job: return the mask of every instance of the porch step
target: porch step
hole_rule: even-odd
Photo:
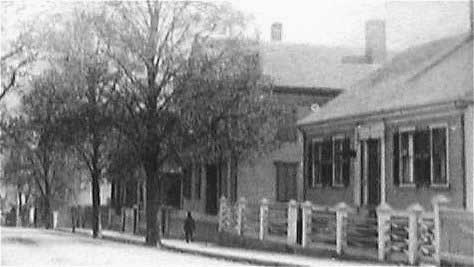
[[[377,248],[378,236],[378,229],[377,220],[376,216],[370,216],[372,211],[366,210],[354,215],[349,215],[347,219],[346,227],[347,239],[347,245],[362,248]]]

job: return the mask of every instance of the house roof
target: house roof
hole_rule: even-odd
[[[359,54],[363,52],[344,47],[330,47],[305,44],[296,44],[277,42],[269,42],[260,45],[263,73],[270,76],[273,80],[276,86],[290,88],[340,89],[348,89],[350,85],[364,77],[377,68],[379,65],[361,63],[357,64],[343,63],[342,61],[343,57]]]
[[[352,89],[343,93],[316,112],[312,113],[298,122],[299,126],[309,124],[320,123],[343,118],[362,116],[413,107],[459,100],[472,99],[473,77],[473,67],[472,62],[473,54],[472,37],[463,35],[431,42],[423,45],[408,49],[394,57],[389,63],[353,85]]]

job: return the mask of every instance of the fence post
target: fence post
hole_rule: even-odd
[[[343,249],[346,244],[346,239],[344,233],[344,229],[345,219],[350,209],[350,208],[346,203],[342,202],[338,204],[337,204],[335,208],[336,210],[336,251],[339,256],[343,253]]]
[[[30,207],[29,210],[29,222],[28,220],[29,226],[33,226],[34,224],[34,219],[35,209],[34,207]]]
[[[423,207],[419,204],[417,203],[412,205],[408,208],[409,214],[408,238],[408,258],[409,264],[413,265],[417,262],[418,258],[418,220],[420,216],[420,215],[423,211]]]
[[[268,225],[268,200],[265,198],[264,197],[261,201],[260,208],[260,220],[259,235],[259,239],[263,241],[267,233]]]
[[[243,197],[242,197],[238,200],[237,207],[237,233],[239,236],[243,234],[244,222],[244,212],[246,204],[246,199]]]
[[[224,224],[226,209],[227,204],[225,196],[223,196],[220,198],[219,205],[219,209],[218,226],[218,232],[222,232],[224,228]]]
[[[58,225],[58,217],[59,213],[56,209],[55,212],[54,210],[52,214],[53,216],[53,224],[52,222],[53,229],[56,229]]]
[[[378,257],[379,261],[384,261],[385,259],[385,250],[386,236],[386,232],[388,228],[387,223],[390,219],[390,213],[392,209],[387,203],[381,203],[377,208],[376,213],[377,211],[378,223]]]
[[[434,258],[439,267],[441,261],[440,257],[441,245],[441,230],[440,209],[440,205],[444,204],[449,203],[450,199],[446,197],[443,195],[438,195],[440,196],[435,196],[432,200],[432,202],[434,213],[435,230],[434,231],[434,243],[435,249]]]
[[[312,203],[309,201],[307,201],[302,204],[302,247],[306,247],[308,244],[308,237],[311,233],[312,215]]]
[[[288,245],[295,245],[297,240],[297,223],[298,209],[298,205],[296,201],[292,199],[288,202],[287,227],[287,241]]]

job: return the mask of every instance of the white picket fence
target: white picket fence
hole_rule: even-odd
[[[282,243],[292,246],[298,246],[311,249],[327,249],[335,251],[339,255],[353,253],[351,246],[362,244],[374,250],[375,257],[382,261],[390,261],[399,260],[413,264],[421,262],[440,263],[440,239],[439,206],[443,199],[433,199],[434,212],[425,212],[420,204],[414,204],[406,210],[395,210],[386,204],[377,207],[377,217],[368,217],[361,220],[356,211],[345,203],[340,203],[333,207],[319,206],[310,202],[298,203],[293,200],[286,203],[272,203],[263,198],[258,204],[248,203],[243,197],[234,204],[230,204],[224,196],[220,201],[219,222],[219,231],[261,240]],[[297,244],[298,211],[301,207],[301,243]]]

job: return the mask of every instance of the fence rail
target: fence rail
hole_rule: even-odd
[[[259,203],[246,203],[245,199],[241,199],[233,207],[224,197],[220,203],[219,230],[234,233],[244,236],[264,240],[283,242],[289,245],[311,248],[323,248],[333,250],[339,254],[348,253],[352,248],[369,251],[378,251],[377,259],[382,260],[401,261],[413,264],[420,262],[439,263],[443,260],[472,264],[474,256],[474,234],[473,225],[474,221],[472,212],[449,209],[439,207],[443,202],[442,198],[433,199],[433,206],[434,212],[427,212],[418,204],[414,204],[406,210],[396,210],[385,204],[380,205],[375,215],[362,216],[343,202],[333,207],[324,207],[315,205],[310,202],[298,203],[294,201],[283,203],[271,203],[264,199]],[[301,239],[297,245],[297,231],[299,220],[301,227],[300,233]]]

